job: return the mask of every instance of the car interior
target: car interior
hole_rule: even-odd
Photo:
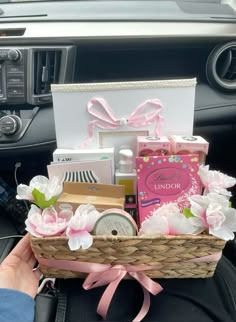
[[[236,1],[196,1],[192,0],[160,1],[94,1],[13,1],[0,1],[0,211],[0,263],[19,240],[18,235],[26,234],[24,224],[29,206],[21,200],[16,199],[16,188],[19,183],[28,184],[32,177],[39,174],[47,176],[47,166],[52,160],[52,155],[57,146],[51,84],[73,84],[126,81],[182,79],[196,78],[197,82],[195,95],[193,135],[203,136],[210,144],[206,162],[212,169],[221,171],[236,178],[236,169],[234,155],[236,128]],[[231,266],[236,269],[236,247],[235,240],[230,240],[226,245],[223,251],[224,256]],[[84,301],[90,301],[89,295],[83,295],[83,300],[74,293],[72,304],[87,307]],[[72,295],[71,282],[65,284],[61,282],[61,295],[66,290]],[[232,207],[236,207],[236,187],[232,191]],[[89,315],[80,316],[80,321],[92,321],[93,317]],[[203,321],[230,321],[214,317]],[[128,296],[133,297],[136,289],[133,285]],[[36,308],[37,315],[42,312],[40,304]],[[236,271],[229,273],[234,280]],[[201,321],[192,318],[185,321]],[[180,291],[180,284],[176,285],[176,289]],[[47,303],[40,303],[44,309]],[[17,236],[5,239],[5,236]],[[111,322],[116,319],[111,315]],[[169,321],[176,321],[173,316]],[[119,321],[125,320],[121,315]],[[151,318],[147,321],[158,321]],[[78,318],[79,312],[74,313]]]

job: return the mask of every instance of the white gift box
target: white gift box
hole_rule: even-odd
[[[105,160],[84,161],[64,162],[53,163],[47,166],[49,180],[55,176],[56,176],[60,182],[68,181],[77,182],[102,183],[100,184],[114,184],[114,179],[112,161],[110,158]]]
[[[73,149],[80,148],[100,148],[115,147],[115,152],[122,146],[128,146],[132,148],[135,156],[136,150],[136,136],[142,136],[171,135],[175,134],[189,136],[193,134],[194,105],[195,93],[196,79],[183,79],[179,80],[163,80],[127,82],[64,84],[52,85],[52,90],[56,132],[57,148],[69,148]]]
[[[98,160],[111,159],[112,161],[113,167],[114,165],[114,149],[112,148],[108,148],[104,149],[93,149],[89,150],[85,149],[81,150],[75,149],[56,149],[53,153],[53,161],[56,162],[61,162],[82,161],[91,161]]]
[[[78,161],[82,162],[91,161],[96,161],[109,159],[111,160],[112,170],[112,178],[114,178],[115,163],[114,162],[114,148],[106,148],[102,149],[56,149],[53,153],[53,163],[64,162],[74,162]]]

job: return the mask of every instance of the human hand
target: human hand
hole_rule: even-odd
[[[0,288],[5,288],[17,290],[25,293],[34,298],[36,296],[38,287],[39,280],[41,273],[38,268],[33,272],[33,268],[36,262],[35,258],[30,245],[29,234],[28,234],[22,238],[15,247],[5,259],[0,266]]]

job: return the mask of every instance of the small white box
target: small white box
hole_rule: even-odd
[[[81,162],[89,161],[104,160],[108,159],[111,160],[112,168],[112,177],[114,181],[115,162],[114,159],[114,148],[105,148],[103,149],[56,149],[53,153],[53,163],[62,162],[72,162],[76,161]]]
[[[114,179],[112,163],[111,159],[106,159],[104,160],[99,160],[63,162],[58,162],[52,163],[47,166],[49,180],[50,179],[55,176],[62,182],[66,181],[79,182],[85,182],[105,184],[114,184]]]
[[[114,168],[114,148],[104,148],[102,149],[56,149],[53,153],[53,161],[56,162],[64,162],[83,161],[89,161],[100,160],[111,159],[113,168]]]

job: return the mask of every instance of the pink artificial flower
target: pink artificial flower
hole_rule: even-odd
[[[234,208],[230,208],[228,199],[224,196],[216,193],[210,193],[206,196],[194,195],[189,198],[191,205],[190,209],[194,217],[188,218],[196,228],[198,233],[199,233],[207,229],[209,233],[221,239],[226,240],[234,239],[234,233],[232,233],[236,231],[236,211]]]
[[[140,235],[146,234],[150,235],[155,234],[176,235],[181,234],[194,234],[196,229],[192,224],[190,220],[185,217],[180,211],[177,205],[172,203],[164,205],[152,213],[153,214],[142,223],[140,231]]]
[[[90,233],[93,229],[96,222],[99,216],[99,213],[93,205],[83,204],[78,207],[75,213],[70,222],[66,231],[66,234],[69,240],[68,241],[69,248],[72,250],[76,250],[81,248],[84,249],[88,249],[92,245],[93,239],[92,235]]]
[[[207,166],[201,165],[198,172],[199,175],[202,183],[205,189],[204,194],[205,195],[209,193],[213,192],[230,197],[232,195],[231,192],[227,191],[227,187],[228,189],[236,184],[236,179],[232,177],[222,173],[219,171],[215,171],[209,170],[209,166]]]
[[[36,206],[31,204],[31,208],[28,214],[28,217],[25,222],[26,226],[26,230],[31,234],[36,237],[53,236],[57,236],[62,234],[66,229],[73,214],[74,213],[70,210],[65,209],[58,212],[52,207],[44,209],[43,211]]]
[[[170,213],[175,214],[181,213],[180,212],[180,210],[177,204],[175,203],[170,203],[172,202],[165,204],[163,205],[159,208],[152,212],[154,213],[151,214],[156,215],[165,216],[167,217]]]

